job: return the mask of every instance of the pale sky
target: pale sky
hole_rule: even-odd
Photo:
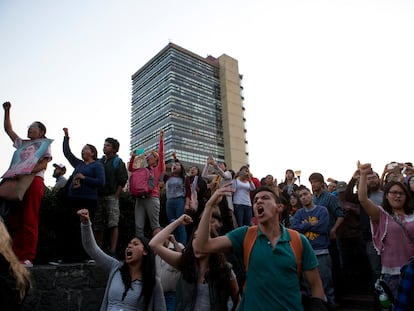
[[[203,57],[226,54],[238,60],[243,80],[251,170],[258,179],[270,173],[281,181],[286,169],[301,170],[305,184],[311,173],[317,171],[328,177],[348,181],[356,168],[356,161],[371,162],[375,170],[380,173],[389,161],[414,162],[413,146],[411,134],[414,94],[414,1],[408,0],[346,0],[342,1],[284,0],[228,0],[194,1],[70,0],[0,0],[0,100],[12,102],[11,118],[14,129],[23,139],[31,122],[38,120],[47,125],[47,137],[55,140],[52,145],[53,160],[46,172],[45,185],[54,185],[52,163],[63,163],[68,166],[67,178],[72,171],[62,152],[63,127],[69,127],[72,151],[79,157],[83,145],[90,143],[96,146],[101,156],[104,139],[109,136],[117,138],[121,144],[120,155],[126,163],[129,157],[131,90],[131,76],[166,45],[172,42]],[[14,150],[10,138],[1,130],[0,175],[8,169]]]

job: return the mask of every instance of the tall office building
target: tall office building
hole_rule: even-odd
[[[159,133],[162,128],[165,133],[165,159],[167,163],[172,160],[172,153],[176,152],[177,156],[185,167],[196,165],[203,168],[209,155],[213,155],[216,160],[224,160],[230,168],[237,170],[243,165],[248,164],[248,157],[243,98],[242,76],[238,71],[238,61],[224,54],[217,58],[210,56],[204,58],[174,44],[170,43],[164,48],[132,76],[131,145],[131,149],[140,148],[147,150],[157,148]]]

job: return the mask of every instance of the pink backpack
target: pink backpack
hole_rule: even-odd
[[[129,190],[132,196],[139,198],[146,198],[150,197],[153,190],[155,186],[154,183],[154,176],[151,170],[145,167],[143,168],[138,168],[132,172],[129,181]]]

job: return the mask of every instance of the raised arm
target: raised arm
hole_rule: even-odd
[[[72,152],[69,145],[69,137],[68,128],[63,128],[64,134],[63,147],[63,151],[64,155],[66,158],[74,168],[82,162],[82,160],[77,158]]]
[[[182,253],[178,251],[172,250],[164,246],[165,241],[168,239],[175,229],[181,225],[186,225],[192,223],[192,218],[184,213],[177,219],[155,235],[151,240],[149,244],[153,251],[158,255],[165,261],[172,266],[178,269],[181,259]]]
[[[118,265],[118,261],[110,256],[104,253],[100,247],[96,243],[92,230],[92,225],[90,220],[89,211],[86,209],[81,209],[77,211],[77,215],[80,217],[82,242],[84,248],[86,252],[91,258],[95,260],[97,265],[109,272],[114,265]]]
[[[213,238],[210,237],[210,221],[212,216],[213,210],[219,203],[222,200],[223,196],[232,194],[235,191],[229,187],[231,183],[226,186],[217,189],[207,202],[199,224],[196,237],[194,241],[194,251],[197,253],[210,253],[225,252],[230,251],[232,247],[231,240],[226,236],[220,236]]]
[[[136,150],[132,150],[130,159],[128,165],[128,171],[131,172],[135,171],[136,169],[134,167],[134,163],[136,155]]]
[[[210,164],[212,157],[210,157],[212,156],[208,157],[207,161],[204,167],[201,175],[207,183],[210,183],[216,176],[217,175],[210,174],[209,176],[208,172],[210,165]]]
[[[349,181],[345,191],[345,200],[349,202],[356,203],[358,204],[359,203],[358,196],[355,192],[354,194],[354,188],[356,184],[359,179],[359,175],[360,175],[359,171],[357,170],[353,175],[350,181]]]
[[[371,172],[372,168],[370,163],[366,163],[368,164],[359,164],[360,178],[358,186],[358,198],[362,207],[363,207],[366,213],[370,216],[372,221],[374,222],[378,222],[379,220],[379,213],[380,213],[378,208],[377,205],[368,198],[367,189],[367,175]]]
[[[158,151],[159,157],[158,161],[157,170],[159,171],[159,175],[166,171],[165,159],[164,146],[164,131],[162,130],[160,130],[159,136],[159,140]]]
[[[4,112],[5,112],[4,117],[4,127],[5,131],[12,141],[14,143],[18,137],[18,136],[14,131],[12,128],[10,117],[10,110],[11,106],[10,102],[6,102],[3,104]]]

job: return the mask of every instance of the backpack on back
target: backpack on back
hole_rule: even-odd
[[[299,232],[293,229],[287,228],[291,239],[289,243],[296,260],[297,271],[298,275],[298,279],[301,280],[302,257],[302,253],[303,247],[301,238]],[[257,226],[250,226],[247,231],[243,243],[243,258],[245,266],[245,271],[247,272],[249,263],[249,259],[252,249],[257,237],[258,230]],[[302,304],[305,311],[326,311],[330,310],[327,305],[325,301],[319,298],[306,295],[307,294],[302,293]],[[247,285],[244,283],[244,287]]]
[[[151,170],[145,167],[139,168],[133,171],[130,176],[129,183],[129,190],[132,196],[139,198],[146,198],[150,197],[153,190],[155,186],[154,183],[154,176]]]
[[[115,155],[113,162],[113,168],[115,171],[118,167],[120,163],[120,159],[118,155]],[[100,160],[103,164],[105,160],[106,159],[104,155],[101,159],[100,157]]]
[[[295,230],[287,228],[291,239],[289,243],[295,257],[297,266],[297,271],[299,276],[301,275],[302,259],[302,248],[303,248],[301,239],[299,233]],[[250,254],[257,237],[258,227],[256,226],[250,226],[247,231],[243,243],[243,259],[245,266],[246,273],[247,272],[249,263]]]

